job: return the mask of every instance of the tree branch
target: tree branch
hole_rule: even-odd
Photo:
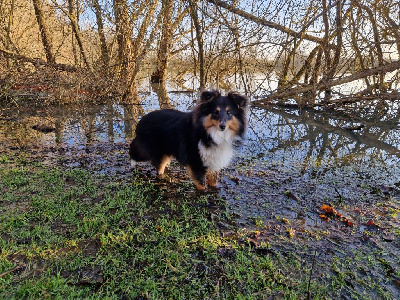
[[[302,32],[297,32],[289,28],[285,27],[281,25],[256,16],[239,9],[223,1],[217,0],[207,0],[207,2],[214,4],[240,16],[261,25],[272,28],[298,38],[302,37],[303,39],[315,42],[320,44],[324,44],[324,39],[319,38]]]
[[[330,81],[326,82],[320,82],[315,85],[309,85],[301,87],[295,88],[282,92],[275,93],[263,99],[257,100],[251,103],[258,104],[262,104],[275,99],[291,97],[295,95],[308,92],[313,91],[321,90],[350,82],[370,76],[375,75],[382,74],[400,69],[400,59],[391,63],[373,68],[368,69],[358,73],[335,80]]]

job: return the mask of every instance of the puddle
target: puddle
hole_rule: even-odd
[[[274,215],[280,215],[293,219],[303,218],[304,223],[321,224],[316,219],[310,220],[289,207],[310,207],[311,203],[317,207],[322,203],[345,205],[370,202],[382,197],[380,190],[385,190],[387,196],[398,198],[400,191],[400,130],[398,113],[378,119],[353,120],[340,114],[332,115],[307,111],[301,114],[296,110],[271,108],[263,109],[253,107],[249,112],[249,125],[246,138],[231,166],[223,172],[220,193],[221,197],[228,201],[230,210],[247,218],[259,217],[269,219]],[[133,136],[136,120],[140,117],[131,106],[109,105],[42,107],[22,106],[17,109],[2,110],[5,117],[0,118],[0,152],[7,152],[14,149],[27,148],[43,157],[44,164],[52,164],[61,158],[64,166],[89,168],[103,174],[114,173],[128,174],[130,170],[128,163],[127,148]],[[170,94],[172,101],[178,109],[185,110],[193,104],[193,94]],[[143,95],[144,113],[157,108],[158,102],[155,92]],[[55,130],[44,133],[32,128],[39,125],[44,125]],[[353,131],[346,129],[361,123],[364,127]],[[288,191],[293,196],[287,197]]]

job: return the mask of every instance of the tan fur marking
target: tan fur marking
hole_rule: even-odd
[[[205,185],[201,185],[199,181],[198,183],[198,180],[196,180],[192,170],[190,167],[191,166],[186,166],[187,172],[190,178],[191,178],[195,185],[198,190],[205,190],[206,188],[206,186]]]
[[[211,117],[211,115],[209,115],[204,119],[203,124],[205,129],[207,130],[214,126],[217,127],[219,126],[219,122],[215,120],[214,121]]]
[[[207,184],[212,187],[215,188],[216,188],[218,183],[219,177],[219,172],[217,171],[218,172],[207,171],[207,175],[206,173],[207,179]]]
[[[162,160],[157,171],[159,175],[163,175],[166,167],[169,166],[171,159],[169,156],[165,155],[162,159]]]
[[[239,132],[240,124],[239,120],[235,117],[233,115],[232,120],[227,121],[226,123],[228,128],[234,132],[236,135]]]

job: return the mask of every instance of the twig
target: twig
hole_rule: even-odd
[[[0,274],[0,278],[18,269],[22,267],[21,266],[17,266],[12,269],[6,271]]]
[[[315,265],[316,259],[317,249],[315,249],[313,261],[311,270],[310,271],[309,279],[308,283],[307,294],[307,299],[310,300],[311,298],[310,288],[312,276]]]

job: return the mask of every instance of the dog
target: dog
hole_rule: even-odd
[[[247,124],[246,111],[248,104],[248,98],[235,92],[231,92],[224,96],[218,91],[214,91],[205,91],[201,93],[199,102],[191,112],[184,112],[172,109],[165,109],[153,111],[142,117],[137,125],[135,139],[131,142],[129,152],[132,168],[140,161],[150,161],[156,167],[158,175],[163,176],[165,169],[173,158],[186,167],[188,175],[193,181],[198,190],[205,190],[207,185],[216,189],[218,183],[219,171],[227,166],[233,157],[235,148],[239,145],[244,135]]]

